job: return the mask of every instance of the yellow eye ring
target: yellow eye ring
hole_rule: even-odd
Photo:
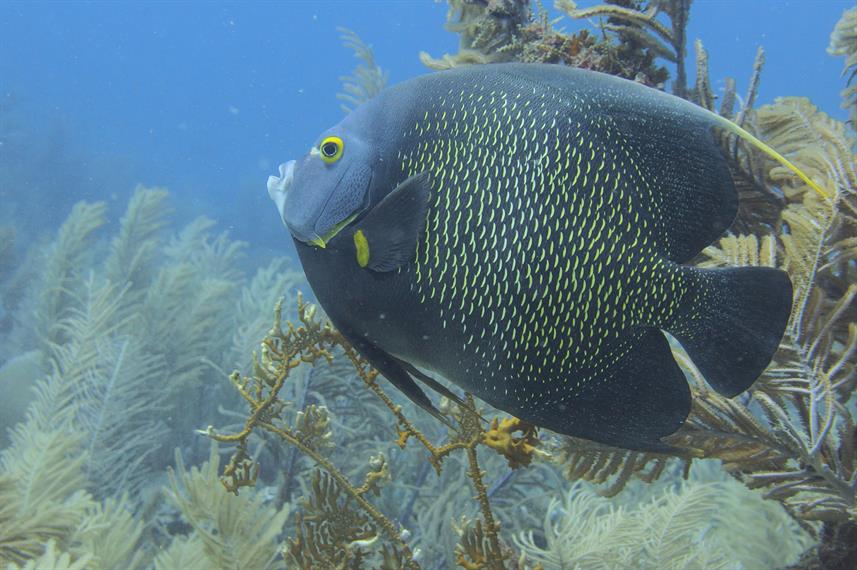
[[[340,159],[343,153],[344,147],[344,143],[341,138],[334,136],[328,136],[319,145],[320,156],[325,163],[330,164],[334,163]]]

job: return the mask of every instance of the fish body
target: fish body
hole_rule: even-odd
[[[737,195],[714,133],[721,125],[709,113],[679,98],[612,76],[552,65],[498,64],[462,68],[417,78],[386,90],[325,132],[307,156],[288,167],[288,175],[269,182],[315,295],[335,325],[376,368],[425,409],[435,410],[416,382],[445,390],[416,367],[432,370],[498,408],[554,431],[633,449],[664,451],[661,438],[678,430],[690,410],[690,392],[662,330],[676,337],[715,389],[730,396],[747,389],[767,365],[781,338],[791,308],[791,284],[784,272],[768,268],[702,270],[683,265],[726,230],[737,212]]]

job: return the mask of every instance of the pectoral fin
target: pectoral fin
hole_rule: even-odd
[[[416,378],[434,390],[441,395],[447,398],[461,407],[466,407],[466,403],[457,395],[451,391],[438,381],[424,373],[410,363],[400,360],[398,361],[410,375]]]
[[[415,254],[418,240],[424,230],[431,192],[428,173],[423,171],[410,177],[400,184],[368,213],[364,220],[357,224],[353,233],[356,261],[362,267],[379,272],[393,271],[411,260]]]

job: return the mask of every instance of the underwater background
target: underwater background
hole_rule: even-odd
[[[0,565],[15,568],[857,568],[857,443],[854,364],[857,347],[857,207],[851,72],[857,68],[857,12],[853,2],[677,0],[531,3],[520,0],[397,1],[393,2],[3,2],[0,13]],[[534,430],[476,401],[487,424],[471,421],[474,410],[440,402],[458,427],[449,429],[413,406],[375,373],[325,321],[301,272],[290,238],[264,188],[281,162],[303,155],[317,135],[381,86],[454,65],[513,60],[581,65],[633,78],[675,93],[680,60],[688,73],[682,96],[739,122],[834,192],[823,202],[790,173],[738,143],[727,143],[743,205],[731,233],[693,262],[703,266],[770,265],[788,270],[797,289],[792,319],[774,364],[747,396],[727,400],[710,391],[690,361],[675,347],[698,400],[673,456],[625,451]]]

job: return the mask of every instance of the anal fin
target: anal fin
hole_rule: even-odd
[[[461,398],[439,382],[421,371],[413,365],[405,361],[399,360],[402,366],[414,377],[421,381],[441,395],[447,398],[462,407],[466,407],[466,403]]]
[[[688,416],[691,406],[691,396],[686,378],[674,359],[667,339],[657,328],[631,330],[627,339],[628,353],[606,372],[602,378],[595,378],[584,384],[575,395],[564,402],[565,410],[550,409],[541,422],[548,428],[558,432],[632,450],[659,452],[675,451],[672,447],[662,442],[662,438],[675,432]]]
[[[416,404],[446,425],[452,427],[451,421],[444,417],[414,380],[411,375],[396,358],[364,339],[349,339],[364,358],[397,388]]]

